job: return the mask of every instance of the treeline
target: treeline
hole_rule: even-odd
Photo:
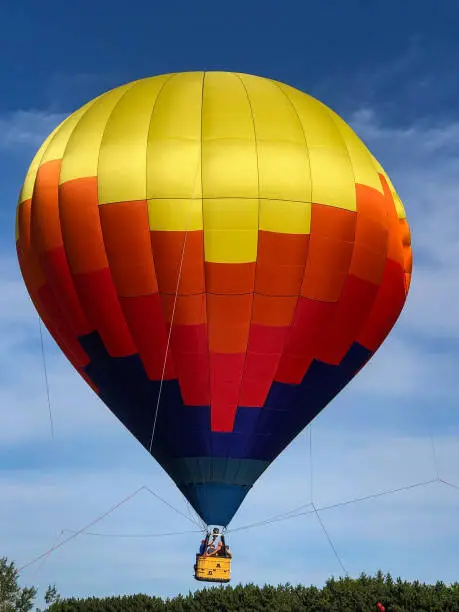
[[[347,578],[329,579],[323,588],[286,585],[259,587],[253,584],[222,587],[206,588],[187,595],[164,600],[160,598],[141,595],[105,598],[71,599],[61,600],[48,607],[49,612],[198,612],[202,611],[227,612],[247,612],[251,611],[274,612],[370,612],[384,609],[389,612],[459,612],[459,582],[448,586],[441,582],[431,585],[418,582],[408,582],[379,572],[373,577],[363,574],[357,579]]]

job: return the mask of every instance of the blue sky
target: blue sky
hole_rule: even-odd
[[[362,137],[390,175],[405,205],[412,230],[415,264],[412,288],[404,314],[382,349],[341,395],[315,420],[312,428],[313,464],[309,463],[308,433],[302,434],[260,479],[234,520],[233,528],[268,518],[309,502],[311,493],[318,507],[437,477],[431,439],[441,477],[459,486],[459,418],[458,414],[459,302],[459,126],[457,65],[459,61],[459,9],[451,2],[282,1],[178,2],[153,3],[139,0],[66,3],[5,0],[0,9],[0,165],[0,501],[0,552],[22,565],[51,546],[63,530],[78,530],[142,485],[146,485],[186,513],[186,507],[175,487],[78,377],[46,335],[45,342],[56,438],[51,439],[42,369],[37,318],[24,289],[15,257],[14,216],[17,194],[31,158],[44,137],[66,115],[106,89],[148,75],[196,69],[227,69],[273,77],[315,95],[344,117]],[[382,569],[409,579],[453,581],[457,576],[459,490],[438,483],[320,513],[344,565],[351,575]],[[22,582],[42,587],[53,581],[64,596],[141,592],[171,595],[197,588],[190,575],[199,535],[193,533],[175,537],[109,537],[83,534],[22,574]],[[343,573],[315,516],[308,515],[233,534],[230,539],[235,556],[234,581],[323,583],[328,576]],[[90,531],[121,536],[181,532],[197,528],[144,490]]]

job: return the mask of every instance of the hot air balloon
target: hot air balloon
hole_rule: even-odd
[[[405,303],[411,276],[410,233],[402,203],[385,171],[350,127],[327,106],[295,88],[267,78],[228,72],[187,72],[144,78],[106,92],[70,115],[48,137],[33,160],[20,193],[16,227],[17,252],[24,281],[40,317],[68,359],[119,420],[158,461],[209,528],[218,534],[228,525],[255,481],[290,443],[371,358],[394,325]]]

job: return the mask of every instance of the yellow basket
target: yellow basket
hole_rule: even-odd
[[[198,554],[196,556],[195,572],[194,576],[196,580],[200,581],[219,582],[230,582],[231,566],[231,559],[226,557],[208,556],[202,556]]]

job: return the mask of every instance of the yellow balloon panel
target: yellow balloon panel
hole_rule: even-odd
[[[259,222],[258,217],[258,199],[221,198],[216,200],[212,199],[203,199],[204,239],[205,257],[206,261],[218,263],[247,263],[256,261]]]
[[[351,162],[356,183],[366,185],[375,189],[382,193],[382,186],[376,169],[371,158],[368,154],[368,150],[361,140],[351,128],[333,111],[329,110],[329,112],[336,124],[345,142]]]
[[[239,198],[258,198],[258,174],[256,144],[254,140],[218,139],[202,143],[202,175],[203,197],[208,198],[220,198],[224,197]]]
[[[356,210],[355,179],[350,157],[346,143],[327,107],[311,97],[289,86],[279,84],[279,86],[294,106],[302,125],[309,154],[312,189],[311,202],[334,206],[349,210]],[[333,176],[330,176],[330,168],[333,168]]]
[[[99,98],[82,116],[74,128],[68,141],[63,158],[60,176],[60,184],[72,180],[87,177],[97,177],[98,163],[102,139],[108,120],[116,105],[122,97],[135,84],[129,84],[110,91]]]
[[[311,203],[285,200],[280,201],[272,199],[263,199],[259,199],[259,229],[266,231],[289,234],[309,234],[311,223]]]
[[[41,146],[35,155],[30,165],[20,192],[18,202],[20,203],[32,198],[34,186],[38,170],[40,166],[42,158],[54,136],[63,124],[54,129]]]
[[[250,102],[247,92],[240,78],[234,73],[209,72],[205,74],[202,102],[202,141],[224,139],[248,140],[254,142],[255,138],[254,128]]]
[[[147,183],[147,198],[180,198],[201,197],[202,192],[201,185],[201,124],[203,73],[186,73],[172,76],[164,85],[156,100],[149,129],[146,155],[147,163],[146,177]]]
[[[82,117],[90,107],[97,103],[98,97],[97,99],[91,101],[78,110],[71,114],[57,129],[45,150],[40,163],[42,165],[50,161],[54,161],[61,160],[64,155],[70,136]]]
[[[312,202],[314,203],[327,205],[352,211],[356,210],[356,204],[355,183],[353,171],[349,155],[336,148],[313,147],[309,149],[309,155],[311,167],[312,183]]]
[[[136,84],[121,97],[108,118],[103,134],[100,149],[97,174],[98,178],[98,198],[100,204],[125,201],[142,200],[147,198],[146,179],[147,165],[146,140],[156,99],[167,77],[162,77],[155,79],[140,81]]]
[[[148,135],[149,144],[154,141],[172,139],[201,141],[201,116],[204,72],[189,72],[170,76],[163,86],[156,100],[153,112],[152,119]],[[155,76],[152,80],[159,78]]]
[[[203,224],[202,199],[184,198],[155,198],[148,201],[148,208],[149,224],[150,230],[169,231],[186,231],[203,230]]]

